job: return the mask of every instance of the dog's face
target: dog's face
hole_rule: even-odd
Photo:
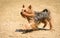
[[[22,7],[21,13],[25,13],[23,12],[27,13],[31,13],[32,12],[31,8],[32,10],[32,6],[30,5],[26,8],[24,4]]]
[[[30,5],[26,8],[24,4],[22,7],[21,13],[20,13],[23,17],[27,17],[22,13],[32,13],[32,6]]]

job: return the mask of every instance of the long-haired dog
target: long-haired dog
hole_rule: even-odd
[[[21,16],[27,19],[29,23],[33,30],[36,30],[38,28],[38,24],[43,23],[44,24],[43,28],[45,28],[47,24],[48,21],[50,26],[50,31],[52,28],[51,20],[50,11],[47,9],[45,9],[40,12],[36,11],[34,11],[32,10],[32,6],[30,6],[32,5],[28,6],[27,10],[24,5],[22,6],[23,8],[20,14],[21,14]]]

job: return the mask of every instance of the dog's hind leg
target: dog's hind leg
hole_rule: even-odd
[[[52,29],[52,25],[51,20],[49,20],[50,30]]]
[[[50,27],[50,31],[52,29],[52,25],[50,17],[49,19],[47,19],[49,23]]]
[[[43,21],[44,25],[43,28],[45,28],[47,24],[47,21]]]

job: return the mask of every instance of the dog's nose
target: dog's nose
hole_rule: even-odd
[[[20,13],[22,13],[21,11]]]
[[[19,13],[22,14],[22,12]]]

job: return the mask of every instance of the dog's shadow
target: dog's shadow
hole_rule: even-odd
[[[37,30],[30,29],[28,30],[18,29],[17,28],[15,32],[22,32],[22,34],[28,33],[33,31],[42,30],[51,30],[49,29],[38,28]]]

